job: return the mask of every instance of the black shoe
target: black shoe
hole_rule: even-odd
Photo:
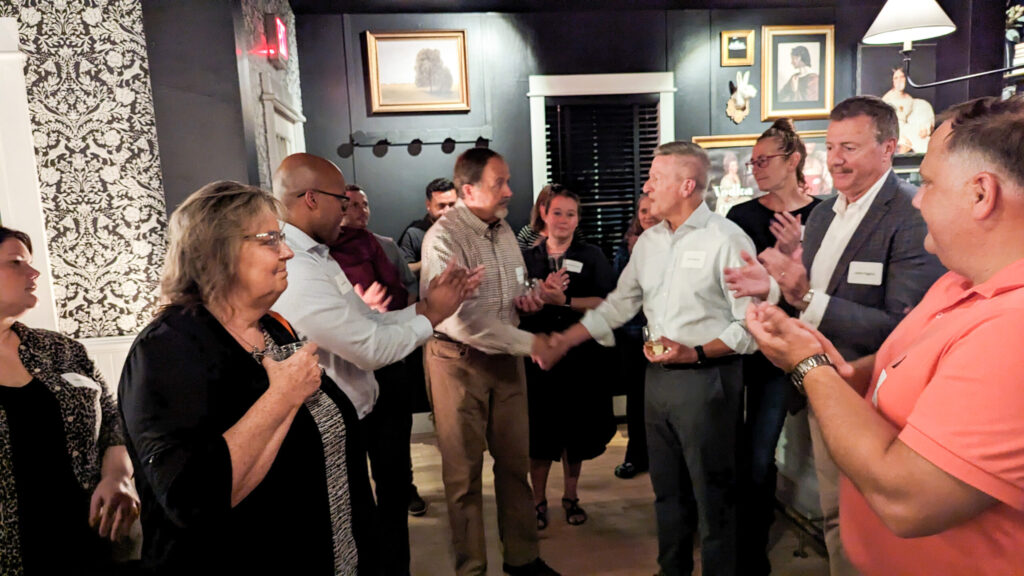
[[[422,498],[421,498],[415,485],[412,485],[411,488],[408,509],[409,515],[416,517],[422,516],[428,511],[428,503]]]
[[[560,576],[560,574],[547,565],[542,559],[538,558],[527,564],[519,566],[511,566],[507,563],[503,563],[503,571],[510,576]]]
[[[636,466],[632,463],[627,461],[617,466],[614,471],[616,477],[624,479],[630,479],[634,477],[638,474],[646,471],[647,467],[641,468]]]

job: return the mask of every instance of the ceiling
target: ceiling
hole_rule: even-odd
[[[826,7],[836,5],[844,0],[289,0],[295,14],[384,13],[496,12],[514,13],[523,12],[601,11],[606,10],[654,10],[716,8],[732,9],[753,8],[777,8]]]

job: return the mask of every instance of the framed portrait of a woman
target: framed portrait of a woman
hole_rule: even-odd
[[[761,117],[762,121],[786,117],[797,119],[826,118],[834,105],[834,25],[822,26],[762,26],[762,82]]]

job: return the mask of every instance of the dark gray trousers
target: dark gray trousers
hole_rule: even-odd
[[[733,576],[736,572],[737,536],[737,471],[736,444],[741,423],[742,399],[742,366],[738,357],[710,367],[684,370],[671,370],[654,363],[649,366],[646,375],[646,429],[650,462],[650,476],[654,490],[659,546],[658,562],[664,576],[687,576],[693,572],[693,535],[699,528],[704,576]]]

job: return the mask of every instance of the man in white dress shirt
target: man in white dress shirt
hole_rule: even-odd
[[[938,260],[923,249],[927,228],[920,214],[911,204],[916,188],[897,177],[891,169],[899,131],[895,110],[876,96],[857,96],[843,101],[832,110],[826,138],[828,165],[838,194],[820,203],[807,219],[802,253],[789,257],[771,247],[758,256],[765,268],[755,263],[726,273],[737,294],[762,297],[777,301],[764,270],[771,274],[786,301],[800,311],[800,319],[821,331],[849,359],[874,354],[894,328],[944,271]],[[825,445],[814,412],[808,412],[831,575],[844,576],[857,573],[843,553],[839,531],[838,471]]]
[[[641,235],[613,293],[602,304],[565,332],[552,337],[552,349],[536,358],[545,368],[568,349],[592,337],[604,346],[614,345],[613,330],[630,320],[641,308],[662,348],[645,344],[645,354],[650,361],[646,376],[646,425],[652,485],[655,491],[661,573],[667,576],[689,575],[693,568],[692,541],[700,527],[703,573],[718,576],[736,574],[736,440],[742,412],[742,375],[739,354],[749,354],[757,348],[743,322],[749,298],[735,298],[726,287],[723,269],[741,262],[740,252],[752,250],[753,243],[737,225],[714,213],[702,202],[708,181],[709,160],[705,151],[693,143],[673,142],[657,147],[644,190],[652,200],[651,212],[664,220]]]
[[[272,309],[283,315],[301,335],[318,344],[319,361],[329,377],[344,391],[355,407],[360,419],[360,430],[350,430],[364,450],[367,444],[365,437],[379,435],[376,427],[388,424],[376,420],[371,413],[379,397],[379,387],[372,371],[401,360],[433,335],[433,327],[454,312],[462,302],[479,284],[481,273],[454,266],[448,268],[432,283],[430,297],[400,310],[380,314],[367,306],[329,252],[328,246],[337,240],[346,202],[346,182],[340,170],[331,162],[313,155],[301,153],[287,156],[274,174],[274,194],[288,209],[287,222],[281,227],[288,245],[296,254],[288,264],[289,285]],[[387,574],[408,574],[409,548],[407,532],[379,528],[379,559]],[[396,474],[395,470],[376,470],[378,466],[389,462],[382,457],[380,464],[370,455],[375,477],[379,473]]]

